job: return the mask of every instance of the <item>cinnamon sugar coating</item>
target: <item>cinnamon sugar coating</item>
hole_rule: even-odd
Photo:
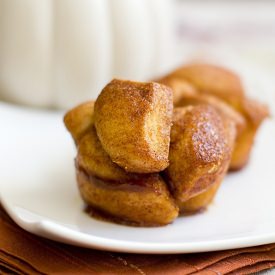
[[[237,129],[237,138],[230,166],[230,170],[238,170],[242,168],[247,164],[253,145],[256,134],[262,122],[269,114],[267,106],[253,100],[249,99],[246,95],[240,79],[238,75],[231,71],[221,67],[207,64],[191,64],[180,68],[159,80],[174,89],[177,99],[175,106],[185,106],[189,104],[196,104],[208,101],[207,102],[235,121]],[[191,94],[184,88],[180,88],[186,86],[186,82],[193,86],[196,92]],[[210,101],[209,95],[212,99]]]
[[[170,165],[165,171],[166,178],[171,186],[173,195],[179,205],[206,191],[214,184],[221,182],[228,168],[230,161],[236,132],[233,124],[228,121],[225,122],[216,110],[209,105],[192,106],[179,108],[174,109],[173,124],[171,132],[171,141],[169,157]]]
[[[163,171],[169,164],[168,159],[171,125],[173,106],[171,89],[163,85],[156,83],[146,83],[118,80],[113,80],[104,88],[95,103],[95,125],[98,137],[104,149],[113,161],[128,172],[141,173],[148,173]]]

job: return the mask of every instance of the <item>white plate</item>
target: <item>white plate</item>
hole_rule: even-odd
[[[90,217],[83,212],[83,205],[76,186],[73,161],[75,154],[75,149],[71,138],[63,126],[61,113],[40,111],[15,107],[1,103],[0,108],[0,125],[1,129],[0,142],[0,192],[2,204],[13,219],[23,228],[35,234],[66,243],[93,248],[117,251],[143,253],[182,253],[210,251],[243,247],[275,242],[275,146],[274,138],[275,134],[274,120],[266,121],[258,136],[249,166],[241,172],[228,175],[222,185],[214,202],[205,213],[192,216],[179,218],[172,224],[164,227],[154,228],[137,228],[99,221]]]

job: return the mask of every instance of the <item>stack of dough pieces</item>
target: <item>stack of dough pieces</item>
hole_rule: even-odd
[[[248,162],[254,139],[258,129],[263,121],[269,114],[267,106],[249,98],[245,94],[241,81],[238,75],[224,68],[207,64],[191,64],[176,70],[170,74],[157,81],[164,84],[172,88],[174,92],[174,102],[175,106],[182,106],[202,104],[206,103],[215,107],[223,116],[232,118],[235,122],[237,129],[237,137],[230,165],[230,170],[239,170],[245,166]]]
[[[145,83],[114,79],[103,89],[97,100],[84,103],[67,112],[64,121],[75,142],[77,149],[77,156],[75,162],[78,186],[83,199],[93,212],[117,222],[141,226],[157,226],[169,224],[180,214],[195,213],[206,208],[215,195],[229,167],[239,169],[247,160],[247,152],[252,148],[250,144],[243,148],[246,139],[250,140],[267,112],[264,108],[242,96],[242,100],[230,95],[232,91],[222,89],[234,78],[222,80],[222,85],[217,82],[212,90],[211,81],[215,80],[213,75],[198,77],[202,72],[195,67],[181,69],[158,81]],[[233,83],[236,93],[241,93],[237,89],[237,84]],[[255,114],[256,105],[259,115]],[[248,112],[252,107],[254,112]],[[207,90],[204,86],[210,85]]]

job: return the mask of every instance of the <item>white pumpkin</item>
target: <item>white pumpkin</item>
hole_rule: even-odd
[[[171,13],[172,0],[31,0],[0,0],[0,98],[22,104],[37,106],[61,108],[68,108],[80,102],[97,96],[101,89],[111,78],[116,77],[140,80],[146,80],[169,69],[170,65],[170,56],[173,52],[173,24]]]

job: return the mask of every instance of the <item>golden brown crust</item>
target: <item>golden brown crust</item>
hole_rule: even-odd
[[[243,109],[243,113],[246,119],[246,127],[242,134],[238,136],[235,144],[235,148],[233,153],[231,162],[230,166],[230,170],[234,171],[239,170],[245,166],[248,162],[251,151],[257,131],[264,119],[269,116],[269,112],[267,106],[250,99],[245,98],[242,105]]]
[[[181,214],[187,214],[187,215],[196,213],[205,210],[207,206],[211,203],[217,192],[220,186],[223,176],[219,176],[215,181],[215,183],[208,189],[204,192],[184,202],[178,202],[179,209]]]
[[[168,158],[170,138],[171,121],[173,108],[172,101],[172,93],[171,89],[163,85],[156,83],[145,83],[117,80],[112,80],[103,90],[96,101],[95,106],[95,124],[98,137],[104,149],[115,163],[116,163],[128,172],[143,173],[148,173],[161,171],[168,166]]]
[[[216,66],[207,64],[191,64],[178,69],[173,72],[170,76],[188,81],[200,92],[211,94],[225,101],[237,109],[241,106],[241,102],[244,96],[244,92],[240,78],[234,73],[228,70],[221,67]]]
[[[112,161],[108,155],[104,150],[97,136],[96,131],[93,125],[88,132],[81,139],[78,144],[78,151],[76,161],[78,166],[85,170],[88,173],[105,180],[113,180],[120,181],[128,179],[134,176],[130,173],[128,173]]]
[[[84,201],[92,207],[119,219],[135,223],[141,226],[157,226],[169,224],[178,216],[178,209],[168,190],[166,185],[159,175],[142,175],[138,180],[130,181],[121,184],[117,183],[104,181],[88,175],[84,172],[78,169],[77,170],[77,179],[80,192]]]
[[[197,94],[198,92],[194,86],[189,82],[184,80],[185,79],[179,79],[172,76],[172,77],[166,76],[168,77],[165,77],[156,81],[157,82],[161,83],[171,88],[173,92],[173,102],[174,106],[177,106],[180,101],[186,96],[191,96]]]
[[[256,100],[251,99],[247,98],[245,98],[244,97],[242,107],[243,105],[243,112],[247,119],[253,126],[258,128],[263,121],[263,120],[269,116],[269,110],[267,106],[266,105],[256,101]]]
[[[108,180],[115,180],[119,181],[123,180],[128,179],[134,175],[128,173],[116,164],[112,162],[110,158],[103,148],[97,136],[96,131],[94,125],[94,101],[90,101],[82,104],[78,106],[67,112],[64,118],[65,125],[70,132],[76,143],[77,147],[77,154],[76,161],[77,165],[81,167],[89,173],[97,177]]]
[[[244,167],[248,161],[253,144],[254,139],[258,129],[263,120],[268,116],[268,108],[261,104],[245,97],[240,78],[237,75],[230,71],[220,67],[207,64],[192,64],[180,68],[164,78],[177,83],[184,82],[182,83],[190,82],[191,85],[194,85],[198,93],[198,98],[197,103],[205,101],[215,107],[221,106],[218,109],[235,121],[237,129],[237,139],[230,166],[230,170],[238,170]],[[194,100],[195,94],[183,94],[183,98],[181,101],[177,101],[177,106],[184,106],[192,102],[186,99],[193,97],[192,104],[195,104]],[[219,105],[217,100],[221,100],[227,103],[235,110],[235,114],[223,105],[219,103]],[[214,96],[217,102],[211,99],[212,102],[205,100],[208,95]]]
[[[166,176],[171,186],[173,194],[178,202],[184,202],[204,192],[215,183],[217,177],[223,177],[227,170],[230,160],[235,137],[235,129],[232,123],[228,121],[224,122],[221,117],[215,109],[209,105],[198,105],[198,106],[182,108],[174,108],[173,125],[171,131],[171,141],[169,157],[170,165],[165,171]]]
[[[210,95],[204,94],[200,94],[196,94],[183,96],[176,106],[177,107],[182,107],[190,105],[195,105],[208,104],[216,108],[220,115],[231,120],[235,125],[237,130],[237,135],[239,135],[243,132],[247,125],[246,126],[246,121],[243,115],[242,115],[234,109],[228,104],[222,100],[216,97]]]
[[[245,130],[236,140],[234,149],[230,165],[230,171],[236,171],[241,169],[248,163],[255,136],[256,132],[256,129],[250,125]]]
[[[93,112],[94,114],[94,101],[90,101],[83,103],[70,110],[65,114],[64,119],[64,123],[67,129],[71,134],[75,142],[79,141],[81,138],[85,133],[94,123]]]

